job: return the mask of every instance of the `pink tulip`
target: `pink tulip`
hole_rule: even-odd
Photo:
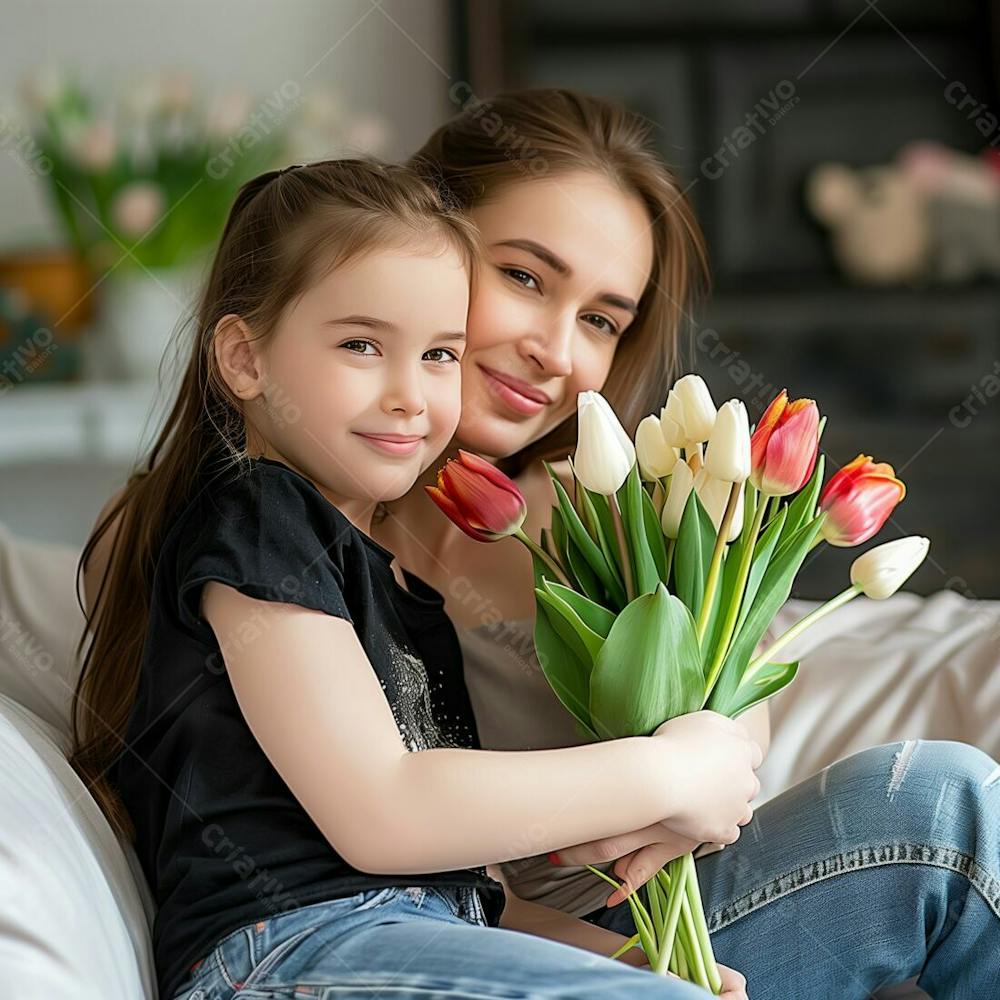
[[[464,532],[478,541],[496,541],[513,534],[519,530],[527,515],[527,504],[516,484],[493,465],[481,458],[460,449],[458,459],[448,460],[438,474],[438,486],[425,486],[426,491],[441,510]]]
[[[892,466],[886,463],[874,463],[870,457],[862,454],[832,476],[821,494],[820,508],[826,515],[821,528],[823,537],[833,546],[850,547],[868,540],[880,530],[906,492],[904,483],[896,478]]]
[[[790,403],[784,388],[766,409],[751,438],[751,483],[767,496],[785,496],[798,491],[807,483],[812,475],[818,452],[818,434],[819,414],[815,401],[801,398]]]

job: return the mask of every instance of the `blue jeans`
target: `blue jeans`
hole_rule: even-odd
[[[408,887],[365,891],[345,898],[313,904],[240,928],[225,937],[193,970],[171,1000],[342,1000],[379,997],[388,1000],[538,998],[548,1000],[647,1000],[705,1000],[702,989],[676,980],[668,981],[643,970],[577,948],[514,931],[486,926],[475,889]]]
[[[990,1000],[1000,995],[1000,770],[987,754],[959,742],[911,741],[872,748],[843,759],[760,807],[735,844],[696,862],[716,958],[746,975],[751,1000],[863,1000],[879,988],[919,976],[919,985],[936,1000]],[[327,1000],[351,997],[418,998],[666,998],[670,1000],[705,1000],[701,989],[565,945],[507,930],[485,927],[472,890],[380,889],[305,907],[235,931],[222,941],[170,1000],[229,1000],[234,997]],[[629,908],[624,904],[592,913],[589,918],[624,935],[633,933]]]
[[[796,1000],[800,998],[867,999],[875,990],[912,979],[935,1000],[985,1000],[1000,997],[1000,767],[985,752],[959,742],[912,740],[870,748],[841,760],[761,806],[736,843],[696,861],[699,882],[716,958],[746,975],[750,1000]],[[630,936],[635,933],[627,903],[589,913],[585,919]]]

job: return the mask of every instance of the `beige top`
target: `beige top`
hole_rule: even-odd
[[[464,658],[464,673],[483,749],[499,750],[548,749],[579,745],[590,739],[578,731],[576,722],[551,690],[534,652],[534,618],[506,620],[457,630]],[[603,907],[612,887],[582,866],[553,866],[545,855],[530,854],[532,831],[525,831],[525,857],[500,865],[510,886],[518,897],[557,909],[578,917]],[[600,808],[595,802],[566,803],[553,793],[553,809],[557,812],[570,808],[587,809]],[[696,859],[723,849],[723,845],[703,844],[695,852]],[[612,861],[594,866],[614,876]]]

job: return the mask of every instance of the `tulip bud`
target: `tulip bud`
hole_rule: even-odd
[[[693,486],[703,506],[708,513],[717,532],[719,531],[728,502],[733,483],[713,476],[706,469],[702,468],[694,477]],[[740,535],[743,525],[743,489],[740,488],[736,508],[730,527],[726,541],[731,543]]]
[[[694,476],[686,461],[679,459],[674,465],[670,479],[669,490],[661,514],[661,525],[664,535],[668,538],[677,539],[679,532],[680,522],[691,491],[693,487]]]
[[[657,479],[654,485],[651,495],[651,501],[658,517],[661,515],[666,499],[667,494],[662,484],[661,480]]]
[[[861,455],[833,475],[821,494],[819,507],[825,514],[821,530],[826,541],[835,546],[850,547],[868,540],[878,532],[905,495],[905,485],[895,477],[892,466],[886,463],[874,463],[870,456]]]
[[[929,550],[929,539],[921,536],[909,536],[874,547],[855,559],[851,567],[850,576],[852,583],[860,587],[867,597],[877,600],[882,600],[892,596],[922,563]]]
[[[789,403],[784,388],[766,409],[751,438],[751,481],[758,490],[767,496],[786,496],[803,488],[812,476],[818,452],[818,434],[819,414],[814,400],[799,399]]]
[[[671,447],[682,448],[688,444],[685,433],[684,424],[683,404],[675,391],[671,389],[668,394],[666,404],[661,410],[660,414],[661,432],[666,443]]]
[[[575,476],[582,485],[593,492],[608,496],[615,494],[625,481],[636,460],[635,447],[608,403],[598,392],[586,391],[578,394],[578,440],[574,460]]]
[[[426,491],[437,505],[462,531],[479,541],[495,541],[513,534],[522,526],[527,513],[527,504],[517,485],[493,465],[477,456],[459,449],[459,459],[449,459],[438,474],[437,487],[425,486]]]
[[[751,468],[751,458],[749,424],[746,408],[742,401],[735,399],[727,402],[720,408],[709,438],[704,464],[706,470],[711,477],[731,483],[742,483],[748,478]]]
[[[642,420],[637,429],[635,447],[641,475],[645,481],[654,481],[669,474],[679,456],[675,448],[668,446],[663,437],[660,422],[656,415],[649,415]]]
[[[677,398],[683,417],[681,422],[687,443],[700,443],[708,440],[716,419],[716,409],[707,385],[699,375],[689,374],[678,380],[671,391]],[[676,419],[673,414],[667,413],[672,419]],[[668,408],[671,403],[668,396]]]

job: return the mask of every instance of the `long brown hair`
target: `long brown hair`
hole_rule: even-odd
[[[676,175],[650,144],[651,123],[620,104],[564,89],[518,90],[480,101],[457,84],[451,96],[463,100],[463,111],[436,130],[408,163],[444,190],[466,211],[493,196],[505,185],[581,170],[599,173],[644,202],[650,219],[654,256],[650,279],[639,304],[639,311],[619,343],[603,393],[631,435],[644,415],[660,410],[677,367],[680,335],[694,300],[709,287],[709,273],[704,236]],[[574,449],[576,437],[576,413],[544,436],[498,464],[508,475],[515,475],[533,461],[542,458],[562,459]]]
[[[217,323],[228,314],[238,314],[261,341],[272,334],[285,308],[326,273],[370,251],[387,247],[443,245],[458,249],[472,278],[479,253],[477,231],[435,188],[406,167],[387,165],[371,159],[325,161],[262,174],[243,186],[234,201],[194,316],[189,359],[173,406],[147,458],[131,473],[119,498],[85,544],[77,569],[78,600],[81,574],[96,544],[121,513],[107,569],[76,651],[79,657],[89,630],[94,638],[84,659],[73,699],[73,749],[69,760],[118,834],[132,838],[135,829],[106,771],[122,751],[128,718],[136,696],[157,555],[172,521],[190,501],[201,472],[246,465],[246,427],[242,407],[217,368],[213,342]]]

